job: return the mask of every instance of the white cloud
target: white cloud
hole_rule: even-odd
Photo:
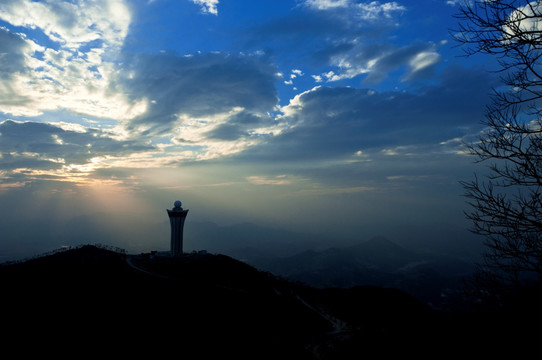
[[[112,140],[145,139],[159,144],[158,151],[144,155],[138,152],[136,160],[113,159],[115,166],[135,165],[142,156],[146,156],[146,164],[161,164],[189,160],[211,159],[239,153],[280,132],[280,125],[268,114],[277,104],[278,99],[275,86],[277,69],[263,58],[251,55],[213,54],[199,54],[188,57],[163,54],[133,56],[129,58],[117,58],[124,62],[121,70],[103,59],[103,54],[108,51],[102,47],[81,50],[79,55],[64,47],[55,49],[39,45],[18,35],[0,29],[0,52],[20,54],[17,58],[11,55],[0,58],[0,94],[18,94],[0,97],[0,111],[17,115],[36,116],[42,113],[66,110],[109,120],[108,126],[114,133],[107,134]],[[57,146],[63,138],[59,138],[52,142]],[[5,62],[12,64],[12,68],[4,66]]]
[[[68,49],[77,49],[82,45],[94,40],[100,39],[109,45],[121,45],[127,33],[131,17],[127,6],[123,0],[97,0],[90,2],[82,2],[54,1],[36,2],[28,0],[9,1],[9,0],[0,5],[0,18],[13,25],[35,29],[39,29],[53,41]]]
[[[406,8],[396,2],[389,2],[383,3],[376,1],[357,3],[357,1],[351,0],[306,0],[305,5],[313,9],[324,11],[344,9],[349,9],[356,18],[366,20],[378,20],[384,18],[391,18],[392,14],[393,13],[406,11]]]
[[[356,4],[356,7],[360,10],[359,15],[362,19],[367,20],[376,20],[383,17],[386,18],[391,18],[393,12],[402,12],[407,11],[405,7],[394,2],[381,3],[377,1],[373,1],[369,3],[364,3]]]
[[[329,9],[347,7],[350,2],[350,0],[306,0],[305,4],[310,7],[320,10],[325,10]]]
[[[329,82],[337,81],[345,79],[351,79],[357,76],[366,75],[365,80],[370,83],[377,83],[381,81],[391,72],[407,65],[407,74],[403,77],[407,80],[420,76],[431,69],[434,65],[438,64],[441,58],[436,51],[437,46],[433,43],[419,44],[414,44],[401,47],[396,47],[390,44],[365,44],[361,42],[355,42],[350,50],[336,55],[330,58],[330,64],[336,67],[335,71],[332,70],[321,74],[315,79],[320,81],[325,80]]]
[[[410,60],[409,64],[413,72],[417,72],[422,70],[439,62],[440,60],[440,56],[438,53],[431,51],[427,51],[425,52],[421,52],[417,54]]]
[[[2,155],[0,167],[4,177],[10,182],[23,177],[28,180],[37,179],[51,179],[81,183],[90,181],[89,177],[92,172],[99,168],[103,167],[103,162],[114,157],[121,158],[136,153],[155,152],[156,148],[140,140],[116,140],[107,132],[66,123],[48,124],[28,121],[23,122],[8,120],[0,123],[0,151]]]
[[[316,82],[318,83],[323,82],[323,79],[321,75],[311,75],[315,81]]]
[[[518,41],[518,33],[522,33],[520,40],[526,37],[536,43],[540,43],[542,28],[542,22],[541,18],[542,12],[542,2],[538,1],[533,1],[526,5],[518,8],[510,14],[508,21],[503,27],[503,34],[504,32],[503,41],[512,42]]]
[[[0,18],[11,25],[32,29],[33,33],[40,32],[45,36],[32,38],[26,35],[15,34],[18,38],[18,45],[15,49],[22,59],[19,71],[13,71],[10,77],[4,77],[0,81],[0,94],[3,88],[10,93],[9,97],[3,96],[0,100],[0,112],[16,115],[36,116],[44,112],[66,109],[82,114],[119,119],[135,116],[145,108],[145,102],[129,103],[122,93],[112,91],[111,83],[115,76],[115,64],[109,59],[115,59],[128,32],[131,16],[127,6],[123,0],[98,0],[90,2],[54,1],[35,2],[28,0],[4,1],[0,7]],[[0,32],[11,34],[8,28],[2,28]]]
[[[287,175],[278,175],[276,176],[269,177],[265,176],[249,176],[247,179],[249,183],[256,185],[288,185],[292,184],[292,177]]]
[[[283,131],[283,126],[267,115],[254,113],[247,113],[244,108],[237,107],[227,112],[203,117],[195,117],[188,114],[180,114],[175,124],[173,143],[181,149],[186,147],[197,150],[185,154],[184,160],[204,160],[213,159],[240,153],[263,142],[266,138],[278,135]]]
[[[196,5],[200,5],[204,13],[209,13],[215,15],[219,14],[218,13],[217,8],[218,3],[219,5],[219,0],[192,0]]]

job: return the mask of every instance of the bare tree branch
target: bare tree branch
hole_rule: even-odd
[[[487,54],[497,57],[505,88],[495,89],[492,98],[492,103],[487,107],[485,121],[486,130],[475,143],[469,145],[468,149],[478,162],[488,163],[488,173],[480,179],[476,174],[473,181],[461,182],[471,210],[465,214],[473,223],[472,231],[484,237],[487,250],[482,263],[478,264],[478,280],[486,284],[505,286],[521,283],[533,279],[542,280],[542,71],[540,60],[542,56],[542,1],[512,0],[475,0],[465,2],[457,16],[460,22],[458,28],[452,35],[464,48],[466,55]]]

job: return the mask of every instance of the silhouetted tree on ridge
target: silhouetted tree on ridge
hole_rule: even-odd
[[[486,249],[475,278],[475,285],[490,293],[494,290],[515,289],[520,285],[538,283],[542,277],[542,118],[542,69],[540,61],[542,54],[542,2],[524,0],[464,1],[459,14],[459,28],[453,32],[453,37],[464,46],[467,55],[488,54],[497,58],[504,87],[494,90],[491,104],[487,106],[484,124],[486,128],[476,141],[468,146],[469,152],[476,157],[478,162],[488,163],[489,172],[481,177],[474,175],[474,180],[461,182],[472,209],[466,214],[473,224],[472,232],[484,236]]]

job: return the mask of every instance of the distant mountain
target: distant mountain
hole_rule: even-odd
[[[279,229],[267,228],[247,223],[228,226],[220,226],[213,223],[201,223],[195,222],[185,226],[185,247],[188,251],[198,249],[205,249],[215,253],[222,253],[243,261],[265,271],[318,288],[334,287],[347,288],[355,286],[375,286],[401,289],[435,308],[454,307],[461,298],[465,279],[471,276],[474,267],[472,262],[463,260],[459,257],[443,255],[426,249],[418,252],[401,246],[383,237],[376,237],[366,241],[353,242],[344,240],[339,241],[325,237]]]
[[[184,229],[185,247],[187,251],[204,249],[216,253],[222,253],[236,258],[245,260],[262,257],[289,256],[308,249],[325,248],[336,241],[327,237],[281,229],[261,226],[250,223],[244,223],[225,226],[221,226],[211,222],[187,222]]]
[[[212,253],[221,253],[243,261],[260,269],[294,280],[300,281],[315,287],[347,287],[369,285],[402,289],[435,307],[448,305],[462,285],[462,277],[471,273],[472,265],[452,257],[438,256],[428,250],[422,253],[412,251],[382,238],[375,238],[368,241],[355,243],[351,240],[333,238],[246,223],[224,226],[209,222],[186,221],[185,230],[185,251],[205,249]],[[83,243],[93,243],[96,238],[102,243],[126,248],[132,252],[144,252],[152,249],[165,250],[169,249],[169,224],[167,219],[159,223],[153,223],[143,218],[136,221],[129,215],[121,216],[110,222],[103,213],[72,218],[57,227],[51,227],[48,222],[33,222],[33,226],[19,225],[19,233],[3,234],[0,246],[0,261],[25,258],[66,245],[75,245]],[[19,254],[9,253],[18,248]]]
[[[450,306],[451,297],[458,296],[458,292],[463,288],[463,278],[472,275],[473,265],[454,258],[428,253],[420,253],[408,250],[382,237],[378,237],[355,245],[341,248],[331,248],[320,251],[308,250],[292,256],[280,258],[261,258],[251,262],[254,266],[292,280],[299,281],[311,286],[320,288],[333,287],[346,288],[356,286],[375,286],[395,288],[401,289],[436,307],[443,306]]]

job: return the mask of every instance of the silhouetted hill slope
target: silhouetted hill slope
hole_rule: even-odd
[[[133,349],[171,352],[172,347],[186,353],[248,355],[254,351],[263,351],[264,355],[286,351],[303,356],[305,343],[310,342],[313,336],[326,331],[327,323],[292,297],[276,295],[273,279],[249,266],[224,256],[204,255],[187,256],[181,259],[132,257],[132,262],[150,273],[142,272],[131,267],[123,255],[90,246],[80,248],[0,268],[0,281],[3,286],[2,309],[10,309],[5,325],[27,339],[39,340],[41,345],[60,341],[65,346],[75,343],[88,348],[101,347],[106,344],[122,344],[123,349]]]
[[[142,254],[130,256],[91,246],[82,247],[15,264],[0,266],[1,300],[4,352],[16,351],[22,356],[33,350],[41,354],[69,354],[73,357],[100,355],[130,357],[148,355],[153,357],[212,358],[231,356],[255,359],[333,359],[370,357],[373,353],[380,355],[434,354],[462,352],[478,341],[479,333],[491,329],[465,315],[457,317],[434,311],[400,290],[375,287],[356,287],[348,289],[318,289],[287,282],[224,255],[192,254],[179,258],[157,257]],[[491,334],[502,334],[502,328],[495,328]]]
[[[92,246],[86,246],[16,264],[0,267],[0,281],[3,287],[2,309],[9,309],[3,323],[16,338],[35,341],[42,345],[61,342],[64,348],[73,344],[94,348],[107,344],[122,344],[121,348],[160,351],[175,348],[191,353],[233,355],[238,357],[269,358],[273,357],[312,358],[320,343],[341,343],[340,339],[333,336],[335,314],[344,295],[332,294],[321,297],[319,291],[279,280],[246,264],[223,255],[197,254],[187,255],[179,259],[144,256],[128,256]],[[430,315],[427,309],[411,299],[413,307],[406,305],[405,311]],[[380,301],[370,304],[372,314],[388,313],[389,308],[376,308]],[[402,305],[407,294],[388,294],[392,303],[394,296]],[[364,300],[381,295],[376,288],[365,293]],[[350,337],[355,328],[349,325],[344,328],[341,336]],[[348,313],[340,313],[343,323],[348,323]],[[330,319],[323,315],[324,308]]]

